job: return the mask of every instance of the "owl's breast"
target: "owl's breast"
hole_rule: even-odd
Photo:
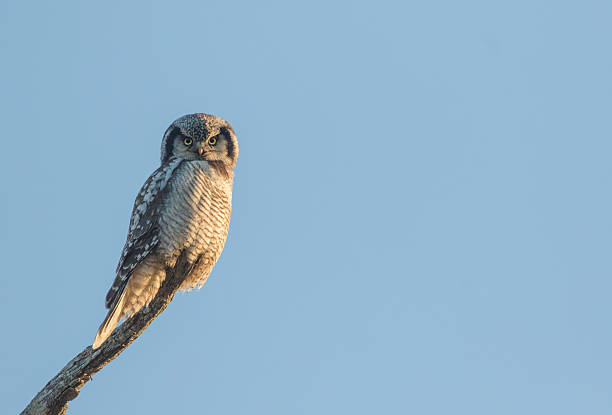
[[[205,161],[184,162],[176,170],[168,185],[159,220],[160,240],[158,252],[165,256],[169,264],[173,263],[181,252],[187,250],[189,262],[195,262],[199,257],[204,256],[214,263],[222,251],[228,231],[231,211],[231,182],[224,181],[212,173]]]

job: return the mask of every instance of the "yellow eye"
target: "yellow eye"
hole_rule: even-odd
[[[192,145],[193,141],[191,138],[187,137],[183,141],[185,145],[188,146]]]
[[[217,141],[216,137],[212,137],[208,139],[208,144],[212,146],[214,146],[217,142]]]

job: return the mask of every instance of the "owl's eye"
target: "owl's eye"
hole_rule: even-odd
[[[208,139],[208,144],[212,146],[214,146],[217,142],[217,141],[216,137],[212,137]]]
[[[183,141],[186,146],[188,146],[192,145],[193,141],[191,138],[187,137],[183,140]]]

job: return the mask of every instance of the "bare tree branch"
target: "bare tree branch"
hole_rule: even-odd
[[[190,267],[181,255],[174,268],[167,270],[167,275],[156,296],[149,306],[142,309],[135,315],[118,327],[99,349],[93,350],[90,345],[75,357],[54,377],[48,382],[42,390],[38,393],[20,415],[52,415],[65,414],[67,410],[69,401],[77,397],[81,388],[90,380],[92,376],[120,354],[125,349],[145,330],[158,315],[162,313],[173,298],[181,283],[184,275],[186,275]]]

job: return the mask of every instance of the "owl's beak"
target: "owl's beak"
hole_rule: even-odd
[[[197,151],[200,157],[203,157],[204,153],[205,155],[206,148],[206,144],[202,142],[199,146],[198,145]]]

